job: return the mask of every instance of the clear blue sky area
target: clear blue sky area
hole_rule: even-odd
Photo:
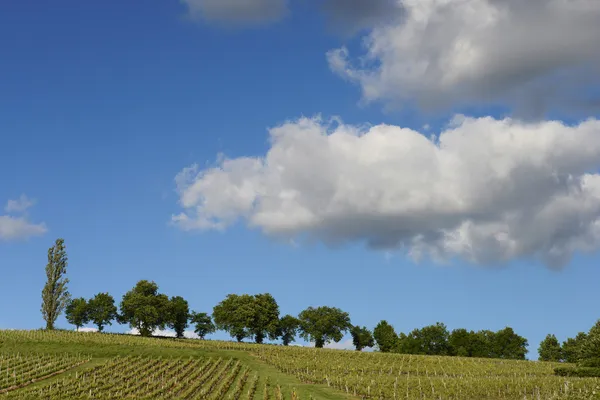
[[[386,238],[406,229],[408,238],[417,238],[423,224],[430,224],[429,233],[457,228],[459,222],[478,219],[483,210],[463,213],[449,225],[423,217],[416,228],[405,228],[410,222],[378,206],[365,212],[351,207],[336,214],[347,221],[367,216],[392,221],[380,229],[377,224],[355,224],[352,234],[341,234],[322,213],[309,227],[272,228],[278,225],[227,207],[209,216],[223,220],[232,211],[239,218],[222,229],[185,229],[171,220],[173,215],[195,216],[199,200],[185,208],[174,178],[185,168],[197,163],[199,171],[219,165],[219,153],[234,161],[244,157],[264,157],[274,145],[268,129],[302,117],[340,117],[346,125],[385,124],[413,129],[427,137],[441,133],[456,111],[472,117],[519,115],[523,103],[538,87],[495,97],[499,101],[487,103],[482,93],[502,92],[507,82],[475,91],[476,81],[452,91],[410,82],[396,63],[388,68],[392,78],[381,79],[373,102],[364,101],[363,89],[372,83],[337,73],[325,54],[346,45],[355,71],[370,71],[398,57],[425,57],[424,52],[383,50],[373,60],[362,62],[373,33],[393,35],[376,24],[395,24],[386,19],[351,33],[335,30],[340,23],[352,24],[351,16],[336,23],[315,4],[290,1],[288,12],[279,19],[245,25],[211,17],[198,1],[56,1],[10,0],[0,3],[0,323],[0,328],[34,329],[44,326],[40,311],[46,252],[57,237],[65,238],[69,259],[68,275],[71,295],[89,297],[108,290],[117,300],[140,279],[155,280],[164,294],[184,296],[194,310],[208,312],[229,293],[270,293],[277,299],[282,313],[296,314],[308,306],[331,305],[349,312],[353,323],[372,328],[383,318],[404,332],[440,321],[452,328],[497,330],[509,326],[529,340],[530,358],[535,358],[539,342],[550,332],[562,340],[589,329],[600,316],[600,273],[597,249],[600,242],[600,190],[585,202],[587,231],[562,229],[504,257],[471,259],[462,251],[449,251],[442,263],[429,256],[417,261],[410,257],[411,245],[372,244],[370,238]],[[556,119],[567,128],[600,114],[595,106],[567,109],[556,95],[543,114],[529,114],[525,127]],[[547,141],[559,154],[565,148],[588,149],[592,161],[583,167],[565,167],[567,172],[597,174],[600,163],[595,157],[599,141],[569,145],[571,137],[580,140],[575,131],[558,141]],[[571,257],[558,265],[537,256],[560,242]],[[585,93],[572,81],[573,95],[596,100],[598,73],[590,71]],[[382,165],[371,170],[394,175],[417,175],[428,166],[420,164],[414,169]],[[231,187],[224,186],[214,192],[197,189],[214,203],[227,201]],[[369,187],[353,180],[356,175],[348,174],[358,196],[369,196]],[[292,211],[283,207],[278,222],[292,224]],[[489,82],[486,65],[469,73]],[[419,149],[407,146],[396,157],[408,159]],[[564,163],[551,157],[543,160],[561,173]],[[450,98],[442,107],[428,107],[431,98]],[[554,78],[528,71],[530,82]],[[518,212],[533,213],[544,204],[535,202]],[[295,192],[314,199],[312,188]],[[531,237],[512,232],[519,244]],[[472,241],[469,248],[487,245],[482,241]],[[113,325],[111,331],[125,331],[129,327]],[[69,328],[63,315],[57,326]],[[526,193],[519,205],[536,196]],[[366,156],[359,151],[348,163]],[[600,135],[597,124],[587,130]],[[228,338],[221,331],[211,337]],[[201,173],[195,181],[206,183]]]

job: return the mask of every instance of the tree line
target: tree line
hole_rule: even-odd
[[[444,324],[439,322],[407,333],[397,333],[392,325],[382,319],[372,331],[366,327],[353,325],[347,312],[335,307],[309,307],[295,316],[287,314],[280,317],[279,306],[271,294],[230,294],[213,308],[212,313],[191,311],[188,302],[180,296],[169,297],[159,292],[159,286],[153,281],[141,280],[123,296],[118,309],[113,297],[107,293],[99,293],[89,299],[79,297],[72,300],[67,288],[68,281],[66,277],[67,257],[63,239],[58,239],[53,247],[48,250],[47,281],[42,292],[42,314],[46,322],[46,329],[53,329],[56,318],[65,310],[67,321],[79,328],[91,321],[101,332],[114,321],[134,328],[143,336],[151,336],[156,329],[172,328],[178,338],[182,338],[187,327],[191,324],[195,333],[202,339],[219,329],[225,331],[239,342],[249,338],[260,345],[265,339],[274,340],[281,339],[283,345],[290,345],[298,337],[314,343],[318,349],[331,342],[338,342],[349,332],[356,350],[377,346],[379,351],[392,353],[514,359],[526,359],[528,341],[508,327],[498,331],[455,329],[450,332]],[[600,355],[600,320],[588,334],[582,333],[560,345],[554,335],[550,335],[541,343],[539,351],[541,360],[574,362],[594,352]]]
[[[580,332],[573,338],[568,338],[561,344],[554,334],[548,334],[540,344],[538,351],[540,360],[543,361],[578,363],[583,360],[587,360],[595,358],[600,358],[600,320],[587,332]]]
[[[383,319],[375,328],[373,334],[381,352],[386,352],[406,354],[433,355],[490,358],[515,359],[524,359],[527,352],[528,341],[514,332],[513,328],[507,327],[496,332],[488,330],[470,331],[463,328],[455,329],[450,332],[444,324],[439,322],[419,329],[415,329],[408,334],[402,333],[397,334],[393,326]]]

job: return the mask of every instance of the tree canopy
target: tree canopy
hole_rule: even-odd
[[[89,320],[95,324],[100,332],[102,332],[105,325],[112,325],[112,321],[118,316],[117,310],[114,299],[112,296],[107,293],[97,293],[88,303],[88,312]]]
[[[398,337],[392,325],[391,325],[385,320],[383,320],[378,323],[373,332],[374,339],[378,347],[381,352],[391,352],[397,345]]]
[[[206,335],[215,332],[216,328],[212,321],[211,316],[206,313],[202,313],[192,312],[190,316],[190,321],[194,327],[194,332],[201,338],[199,339],[204,339]]]
[[[170,305],[169,299],[166,295],[158,293],[158,285],[152,281],[142,280],[137,283],[135,287],[129,291],[124,295],[120,305],[121,312],[119,319],[119,323],[128,323],[132,328],[136,328],[142,336],[151,336],[153,331],[158,328],[164,329],[169,317]]]
[[[578,362],[581,357],[582,353],[582,349],[583,345],[587,338],[587,334],[583,332],[579,332],[574,338],[569,338],[563,342],[562,346],[564,361],[570,363],[574,363]]]
[[[297,335],[300,323],[298,319],[288,314],[281,318],[279,322],[279,330],[278,332],[284,346],[288,346],[291,342],[295,341],[295,336]]]
[[[558,362],[563,359],[563,354],[560,343],[556,337],[556,336],[552,334],[548,334],[545,338],[540,344],[538,351],[540,361],[547,361]]]
[[[316,308],[310,307],[306,309],[299,314],[300,326],[300,336],[307,340],[314,342],[316,348],[322,348],[326,344],[332,341],[339,342],[343,336],[352,326],[350,320],[349,314],[338,308],[323,306]]]
[[[88,303],[86,299],[82,297],[70,300],[66,306],[65,315],[68,322],[76,326],[77,330],[85,324],[89,322],[88,309]]]
[[[527,339],[516,334],[512,328],[507,327],[495,333],[494,352],[496,357],[506,359],[511,359],[524,360],[528,351],[527,349],[528,343]]]
[[[213,318],[217,328],[229,332],[231,336],[240,341],[247,337],[253,337],[256,343],[262,343],[266,336],[273,340],[278,337],[279,317],[279,308],[273,296],[268,293],[253,295],[244,294],[242,295],[230,294],[222,301],[213,308]]]
[[[586,336],[585,340],[582,341],[579,358],[588,360],[591,359],[600,358],[600,319],[595,324],[589,331]]]
[[[56,319],[66,307],[70,299],[70,295],[67,286],[70,280],[65,277],[68,261],[64,239],[59,238],[55,242],[54,246],[50,247],[47,254],[46,277],[47,279],[42,291],[42,304],[41,309],[42,315],[46,323],[46,329],[53,330]]]
[[[427,326],[420,329],[415,329],[408,335],[401,340],[400,339],[399,347],[405,352],[412,354],[439,355],[448,355],[449,351],[449,346],[448,342],[449,332],[444,324],[439,322],[434,325]]]
[[[367,347],[373,347],[375,343],[373,336],[370,330],[366,327],[354,326],[350,331],[355,348],[357,351],[361,351]]]
[[[180,296],[175,296],[170,299],[168,321],[167,325],[175,331],[177,339],[184,337],[184,333],[187,326],[190,315],[188,302]]]
[[[234,294],[230,294],[222,301],[213,308],[213,319],[217,329],[226,331],[239,342],[251,335],[248,329],[248,321],[251,320],[253,313],[253,296],[246,294],[240,295]]]

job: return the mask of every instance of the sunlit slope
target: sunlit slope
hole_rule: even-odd
[[[268,345],[241,344],[230,342],[149,338],[121,335],[56,331],[0,331],[0,356],[4,360],[17,360],[19,356],[23,362],[14,361],[8,380],[2,381],[4,370],[0,368],[0,381],[5,389],[13,387],[0,397],[15,399],[141,398],[156,399],[355,399],[361,398],[384,399],[593,399],[600,398],[600,378],[568,378],[555,376],[552,371],[557,364],[537,362],[369,353]],[[44,366],[36,369],[31,366],[35,356]],[[50,378],[30,382],[46,375]]]

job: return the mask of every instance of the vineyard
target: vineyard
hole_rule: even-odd
[[[114,358],[104,364],[79,374],[40,387],[12,393],[7,399],[69,399],[90,398],[175,399],[205,399],[214,400],[228,398],[236,400],[255,398],[260,377],[238,361],[232,359],[226,360],[222,358],[201,360],[191,358],[186,360],[178,359],[167,360],[139,357]],[[281,389],[268,386],[267,391],[269,398],[284,398]]]
[[[596,398],[597,391],[600,396],[600,378],[566,379],[553,375],[553,368],[559,364],[524,361],[510,361],[506,360],[388,354],[381,354],[293,348],[281,349],[262,347],[257,352],[260,358],[285,373],[294,375],[305,382],[325,384],[351,395],[363,398],[390,399],[526,399],[559,399],[574,398],[579,399]]]
[[[49,355],[28,355],[4,353],[0,353],[0,393],[7,392],[13,389],[18,388],[34,381],[45,378],[75,367],[88,361],[88,359],[79,355],[72,356],[72,355],[59,356]]]
[[[449,399],[477,400],[482,399],[526,400],[571,399],[600,399],[600,380],[596,378],[566,378],[553,375],[555,364],[539,362],[372,353],[213,341],[143,338],[134,336],[56,331],[0,331],[0,399],[212,399],[261,399],[265,400],[330,399],[428,399],[432,400]],[[81,356],[80,349],[85,348],[90,356]]]

